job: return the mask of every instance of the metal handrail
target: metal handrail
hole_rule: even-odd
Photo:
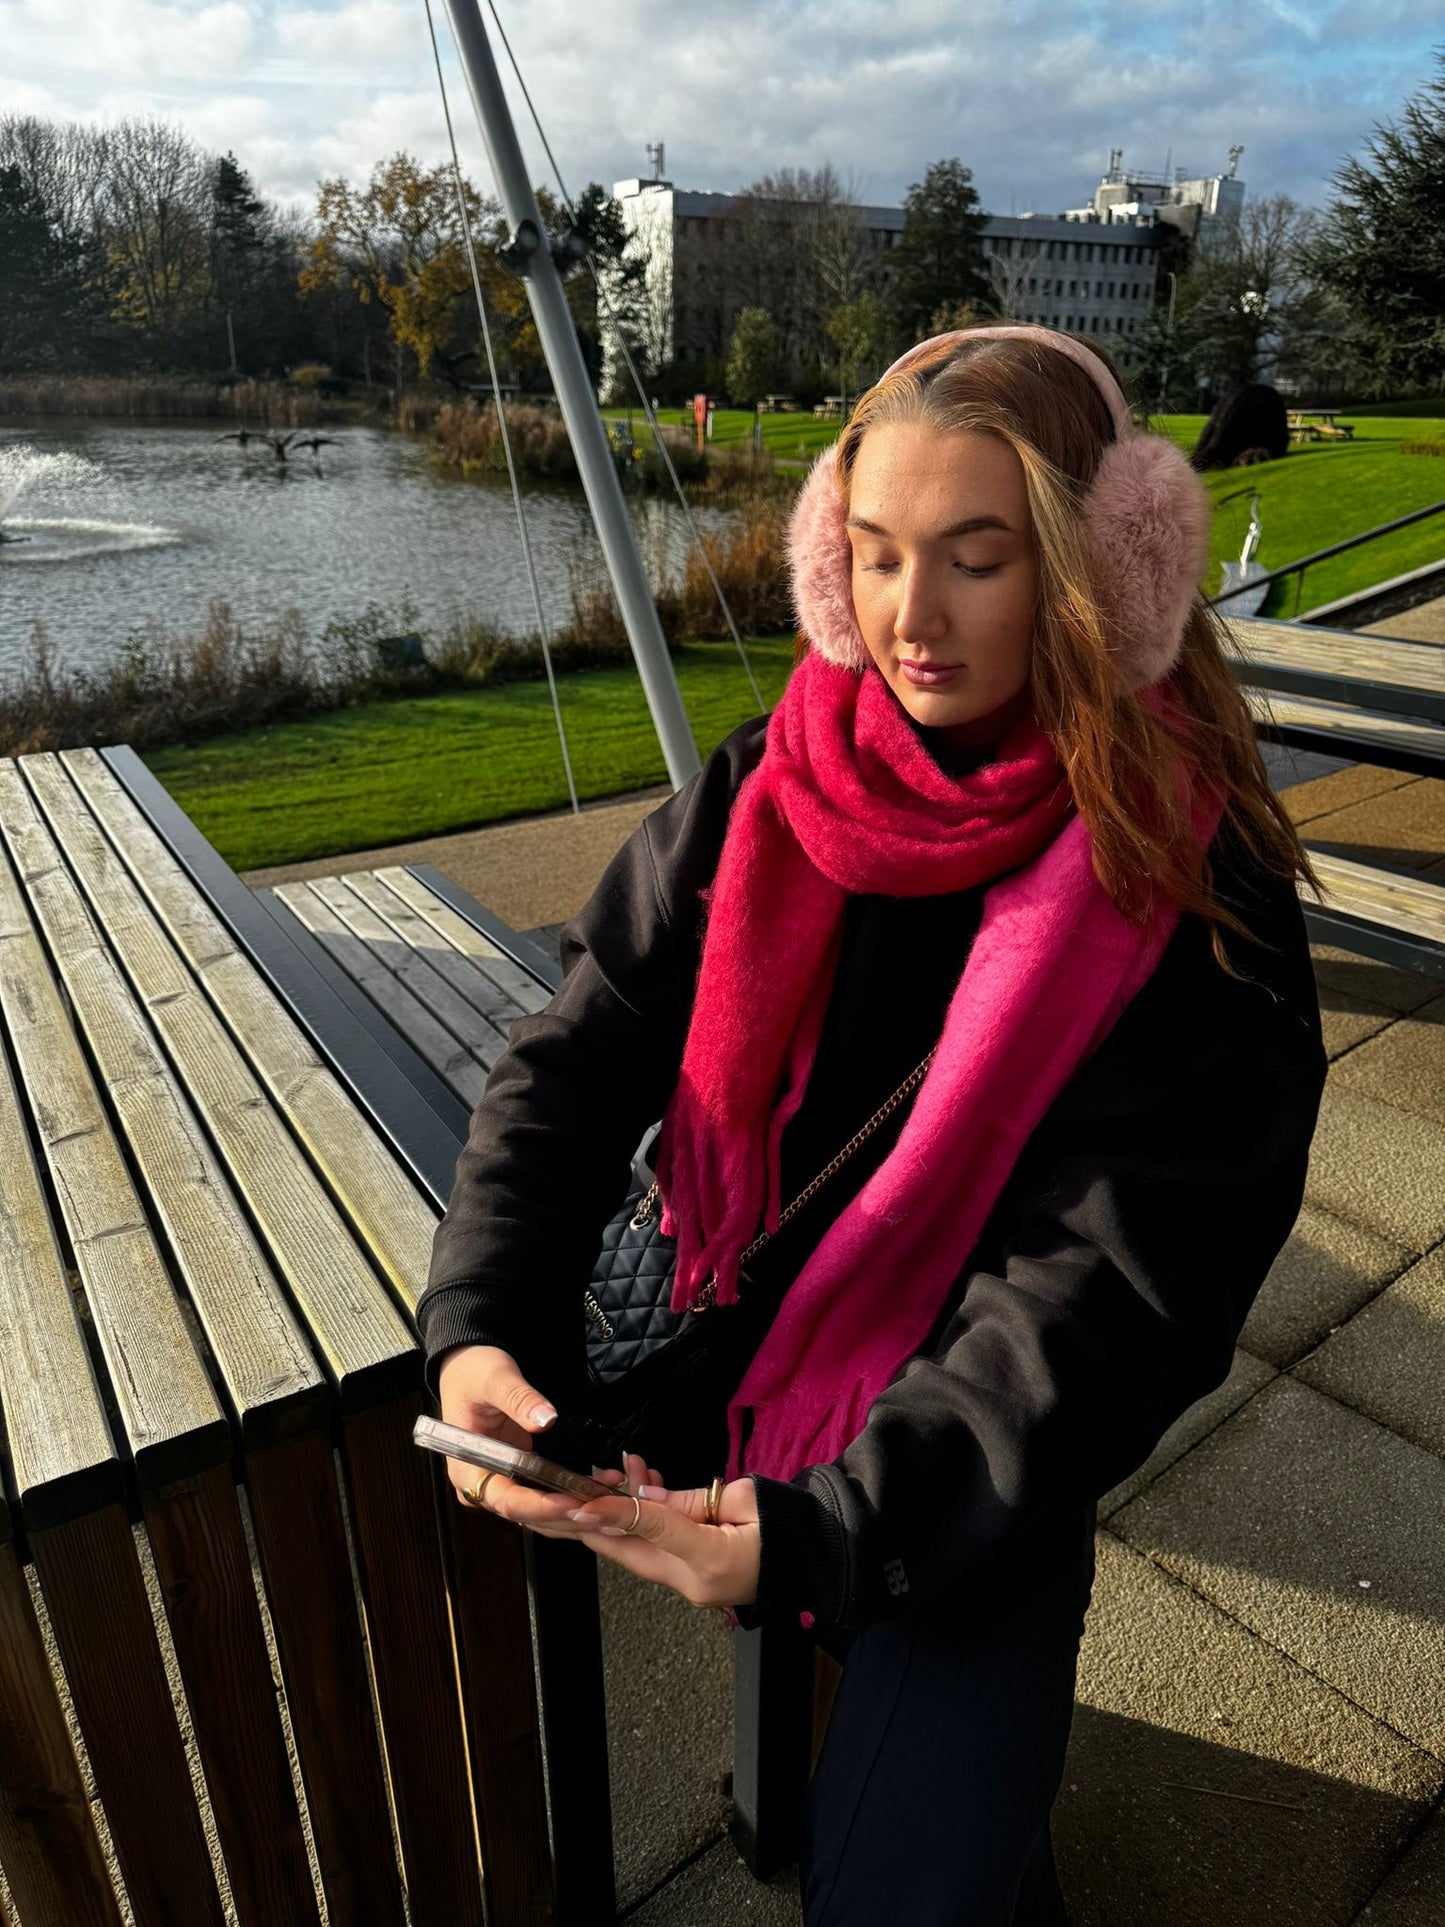
[[[1254,590],[1290,576],[1301,575],[1312,564],[1367,543],[1379,537],[1444,512],[1445,500],[1410,513],[1364,533],[1326,547],[1290,564],[1254,577],[1205,600],[1213,608],[1247,590]]]

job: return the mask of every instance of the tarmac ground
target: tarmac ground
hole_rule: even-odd
[[[1075,1927],[1445,1927],[1445,1243],[1445,984],[1322,946],[1314,953],[1331,1066],[1302,1217],[1250,1314],[1230,1378],[1180,1420],[1146,1465],[1101,1505],[1097,1577],[1081,1659],[1072,1745],[1053,1830]],[[636,1927],[799,1920],[794,1874],[753,1882],[727,1839],[731,1652],[721,1623],[605,1565],[603,1580],[620,1903]],[[613,852],[665,791],[602,805],[249,880],[426,858],[516,927],[554,929],[581,906]],[[1445,782],[1271,752],[1276,781],[1309,843],[1363,861],[1445,880]]]

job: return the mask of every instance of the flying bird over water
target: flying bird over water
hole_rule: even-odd
[[[298,429],[282,433],[244,428],[219,436],[219,440],[235,440],[245,449],[252,441],[263,443],[270,448],[277,464],[285,464],[292,449],[310,448],[319,466],[319,451],[321,447],[339,445],[336,439],[319,435],[303,436]]]

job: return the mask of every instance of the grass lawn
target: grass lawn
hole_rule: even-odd
[[[1281,461],[1210,474],[1205,481],[1215,502],[1241,488],[1258,488],[1263,534],[1258,557],[1270,570],[1445,498],[1445,458],[1400,453],[1401,438],[1442,439],[1440,424],[1433,419],[1372,416],[1349,412],[1356,433],[1352,442],[1300,444]],[[1303,579],[1298,607],[1305,611],[1445,557],[1445,518],[1443,514],[1308,569]],[[1217,590],[1222,579],[1213,565],[1226,556],[1238,556],[1247,526],[1249,503],[1247,496],[1219,509],[1214,520],[1207,590]],[[1286,618],[1295,611],[1295,584],[1287,582],[1274,586],[1262,613]]]
[[[231,866],[242,871],[441,834],[568,805],[567,793],[547,687],[540,682],[365,705],[299,722],[214,739],[199,746],[151,751],[144,760]],[[585,801],[663,783],[667,776],[639,679],[631,667],[566,676],[558,685],[578,793]],[[732,642],[683,644],[674,657],[685,706],[703,756],[756,709]],[[769,706],[782,692],[793,657],[791,636],[749,643],[749,655]]]
[[[763,446],[781,461],[808,462],[837,438],[841,424],[837,421],[814,420],[809,409],[795,413],[762,415]],[[752,410],[718,409],[714,412],[712,447],[747,446],[751,440],[754,418]],[[657,411],[658,422],[693,429],[693,418],[690,408],[665,408]],[[648,437],[646,419],[639,407],[630,411],[634,435],[640,439]],[[628,411],[620,407],[603,409],[604,418],[627,419]]]

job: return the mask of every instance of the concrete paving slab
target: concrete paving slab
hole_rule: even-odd
[[[1097,1579],[1081,1654],[1074,1728],[1052,1832],[1074,1927],[1347,1927],[1437,1796],[1441,1765],[1105,1532],[1099,1534]]]
[[[1343,1085],[1333,1072],[1327,1083],[1311,1154],[1306,1194],[1308,1202],[1376,1232],[1421,1254],[1445,1236],[1445,1128]]]
[[[599,1575],[613,1811],[614,1850],[620,1908],[656,1887],[672,1869],[725,1831],[730,1812],[732,1673],[730,1628],[719,1614],[695,1610],[670,1590],[640,1581],[613,1562],[601,1560]]]
[[[1236,1350],[1230,1374],[1220,1386],[1190,1407],[1168,1431],[1143,1466],[1099,1500],[1098,1516],[1102,1521],[1128,1503],[1247,1400],[1275,1375],[1275,1367],[1241,1349]]]
[[[726,1838],[678,1874],[634,1912],[626,1915],[627,1927],[732,1927],[732,1923],[749,1923],[756,1927],[800,1927],[801,1918],[796,1869],[788,1868],[764,1884],[753,1879]]]
[[[1286,1375],[1277,1378],[1109,1522],[1110,1529],[1415,1744],[1445,1758],[1445,1462]]]
[[[1296,826],[1301,827],[1315,819],[1364,802],[1423,779],[1377,765],[1361,763],[1306,781],[1280,788],[1281,799]]]
[[[1307,843],[1362,861],[1414,872],[1445,855],[1445,781],[1437,778],[1421,778],[1309,820],[1307,828]]]
[[[1445,1317],[1445,1251],[1438,1251],[1417,1263],[1377,1296],[1295,1369],[1297,1378],[1362,1413],[1414,1443],[1445,1458]]]
[[[1415,1841],[1358,1918],[1358,1927],[1438,1927],[1445,1918],[1445,1811],[1437,1810]]]
[[[1445,643],[1445,598],[1438,597],[1375,623],[1368,624],[1362,632],[1438,644]]]
[[[1252,1307],[1241,1334],[1242,1345],[1281,1370],[1295,1363],[1375,1296],[1411,1263],[1411,1250],[1307,1203]]]
[[[590,895],[605,867],[639,822],[671,792],[663,788],[585,806],[578,815],[565,811],[488,826],[480,829],[245,873],[244,880],[255,887],[405,863],[430,862],[515,929],[560,922],[574,916]]]
[[[1382,1031],[1397,1019],[1398,1013],[1325,984],[1318,984],[1322,1033],[1327,1057],[1331,1062]]]
[[[1439,995],[1353,1050],[1334,1073],[1341,1087],[1359,1091],[1445,1126],[1445,995]]]
[[[1402,1013],[1411,1012],[1440,995],[1438,980],[1419,972],[1400,969],[1330,945],[1314,944],[1311,949],[1318,985],[1342,991],[1374,1004]]]

